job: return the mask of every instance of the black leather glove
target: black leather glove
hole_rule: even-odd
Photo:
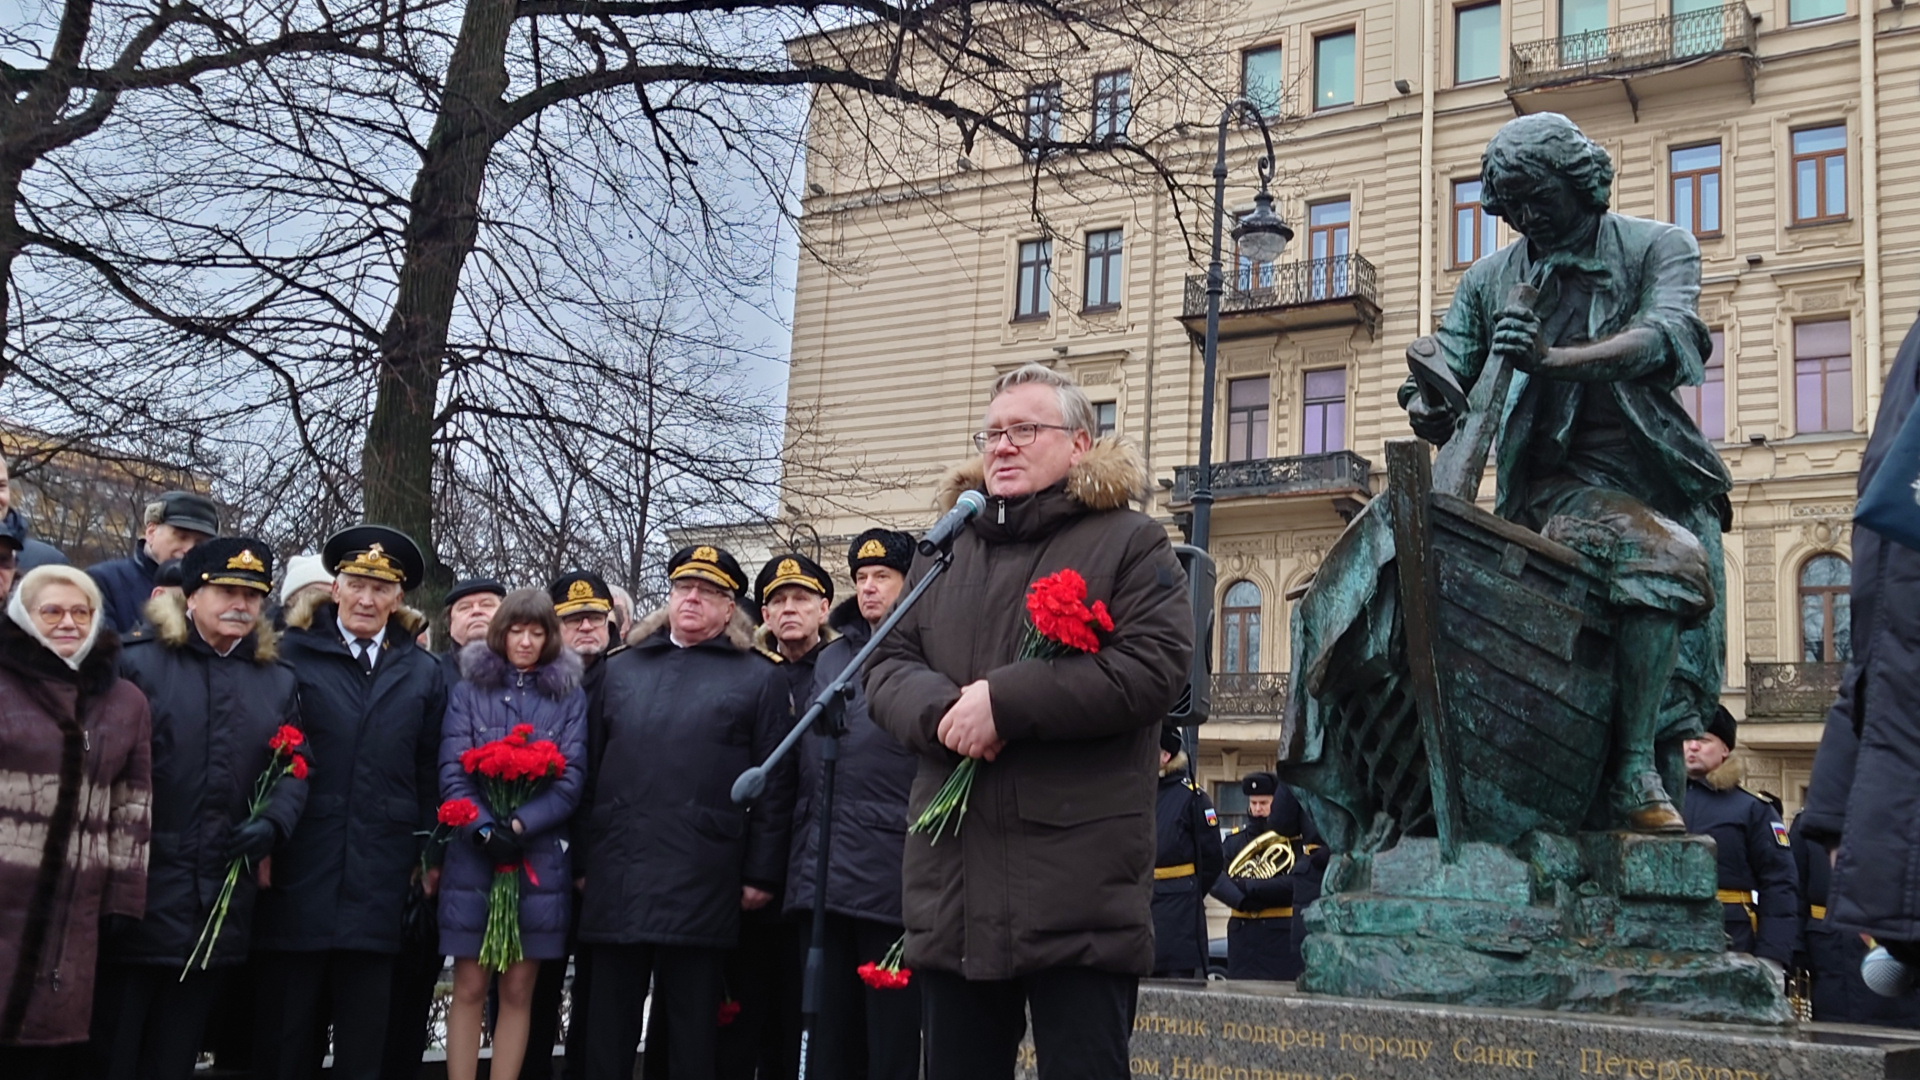
[[[497,825],[488,825],[474,834],[475,843],[483,850],[496,866],[516,864],[522,860],[522,846],[510,829]]]
[[[226,856],[227,860],[243,857],[256,861],[270,854],[276,842],[276,835],[272,822],[262,818],[250,821],[235,827],[230,835]]]

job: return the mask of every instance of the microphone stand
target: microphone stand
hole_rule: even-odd
[[[939,576],[951,566],[953,559],[950,540],[918,583],[896,605],[852,659],[815,698],[809,708],[761,765],[748,769],[737,778],[731,791],[735,805],[748,806],[764,791],[769,771],[796,746],[802,735],[812,728],[821,736],[821,777],[815,833],[816,840],[815,887],[811,912],[811,934],[803,977],[802,1022],[799,1063],[799,1080],[809,1080],[809,1052],[812,1035],[818,1022],[826,929],[826,899],[836,767],[845,726],[845,709],[852,696],[852,682],[878,647]]]

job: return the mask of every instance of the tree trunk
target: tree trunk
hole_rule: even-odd
[[[24,169],[9,162],[0,165],[0,386],[4,384],[16,368],[10,351],[11,299],[12,270],[17,259],[24,249],[25,240],[17,218],[17,209]]]
[[[448,70],[441,108],[412,190],[394,309],[383,332],[375,403],[363,451],[364,499],[366,520],[398,527],[420,543],[428,561],[427,591],[436,600],[451,583],[451,572],[439,562],[433,531],[433,445],[437,430],[437,399],[461,271],[478,238],[478,202],[491,152],[503,132],[502,98],[507,86],[505,52],[517,0],[469,0]]]

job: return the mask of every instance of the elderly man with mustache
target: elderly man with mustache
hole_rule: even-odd
[[[260,819],[248,821],[248,801],[272,754],[268,744],[279,726],[299,722],[294,673],[278,659],[277,636],[260,615],[271,585],[274,555],[265,543],[249,537],[221,537],[199,544],[181,559],[181,597],[157,591],[144,610],[153,631],[128,644],[121,655],[121,673],[147,696],[152,714],[152,832],[145,916],[108,928],[94,1003],[92,1077],[188,1080],[193,1072],[210,1010],[223,979],[246,960],[255,896],[265,874],[264,860],[290,835],[306,801],[304,773],[282,778]],[[198,961],[181,976],[222,888],[231,859],[249,859],[205,968]]]

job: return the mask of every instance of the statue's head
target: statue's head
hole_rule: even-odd
[[[1609,155],[1566,117],[1554,112],[1521,116],[1504,124],[1489,143],[1482,158],[1482,205],[1487,212],[1502,218],[1532,240],[1556,249],[1575,235],[1584,235],[1586,224],[1607,209],[1614,170]]]

